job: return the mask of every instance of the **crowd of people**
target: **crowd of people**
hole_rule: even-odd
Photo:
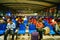
[[[15,17],[10,17],[6,16],[8,17],[1,17],[0,20],[0,24],[6,24],[6,27],[4,35],[4,40],[7,40],[7,34],[10,33],[12,34],[12,40],[14,40],[14,31],[15,29],[19,29],[19,26],[22,22],[25,26],[29,26],[29,24],[31,24],[35,25],[37,32],[39,32],[39,34],[41,37],[39,38],[43,38],[42,37],[43,32],[45,34],[49,34],[53,35],[56,34],[60,34],[60,19],[57,20],[52,17],[37,17],[31,16],[33,17],[29,16],[31,17],[24,16],[24,17],[19,16]],[[32,27],[33,27],[33,26],[32,25]]]

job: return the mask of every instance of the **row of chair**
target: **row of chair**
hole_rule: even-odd
[[[55,34],[55,33],[52,26],[47,22],[49,21],[44,20],[44,23],[45,27],[49,27],[50,31],[51,36],[52,35]]]
[[[26,27],[24,23],[20,24],[19,25],[19,26],[17,34],[25,34],[26,32]],[[44,25],[45,27],[49,27],[50,29],[50,33],[48,34],[55,34],[55,33],[52,26],[45,20],[44,21]],[[31,34],[31,33],[36,31],[36,26],[34,24],[30,24],[28,25],[29,29],[29,32],[27,33]],[[6,28],[6,24],[2,23],[4,24],[0,24],[0,35],[5,33]],[[60,32],[58,32],[59,33],[60,35]]]
[[[6,28],[6,24],[2,23],[1,25],[0,23],[0,35],[3,35],[5,32]]]
[[[23,24],[19,24],[18,32],[16,33],[21,34],[25,34],[26,32],[26,26],[22,23]],[[0,24],[0,35],[4,34],[6,29],[6,24]],[[35,31],[36,31],[36,26],[34,24],[30,24],[29,27],[29,34],[30,34]]]
[[[18,34],[25,34],[26,32],[26,27],[23,23],[19,25]],[[36,31],[36,26],[33,24],[29,24],[29,34],[31,34],[31,33]]]

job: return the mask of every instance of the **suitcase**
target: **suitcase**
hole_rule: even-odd
[[[46,27],[44,28],[45,32],[46,35],[50,33],[50,28],[48,27]]]
[[[39,33],[37,32],[33,32],[31,35],[31,40],[38,40],[38,37]]]

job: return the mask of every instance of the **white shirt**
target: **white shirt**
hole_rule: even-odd
[[[15,23],[9,24],[11,23],[8,23],[6,28],[8,29],[12,29],[12,31],[15,27],[16,29],[16,27]]]

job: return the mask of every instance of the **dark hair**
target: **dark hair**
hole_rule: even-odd
[[[42,22],[42,20],[38,20],[38,22]]]
[[[12,21],[12,17],[10,17],[10,21]]]

